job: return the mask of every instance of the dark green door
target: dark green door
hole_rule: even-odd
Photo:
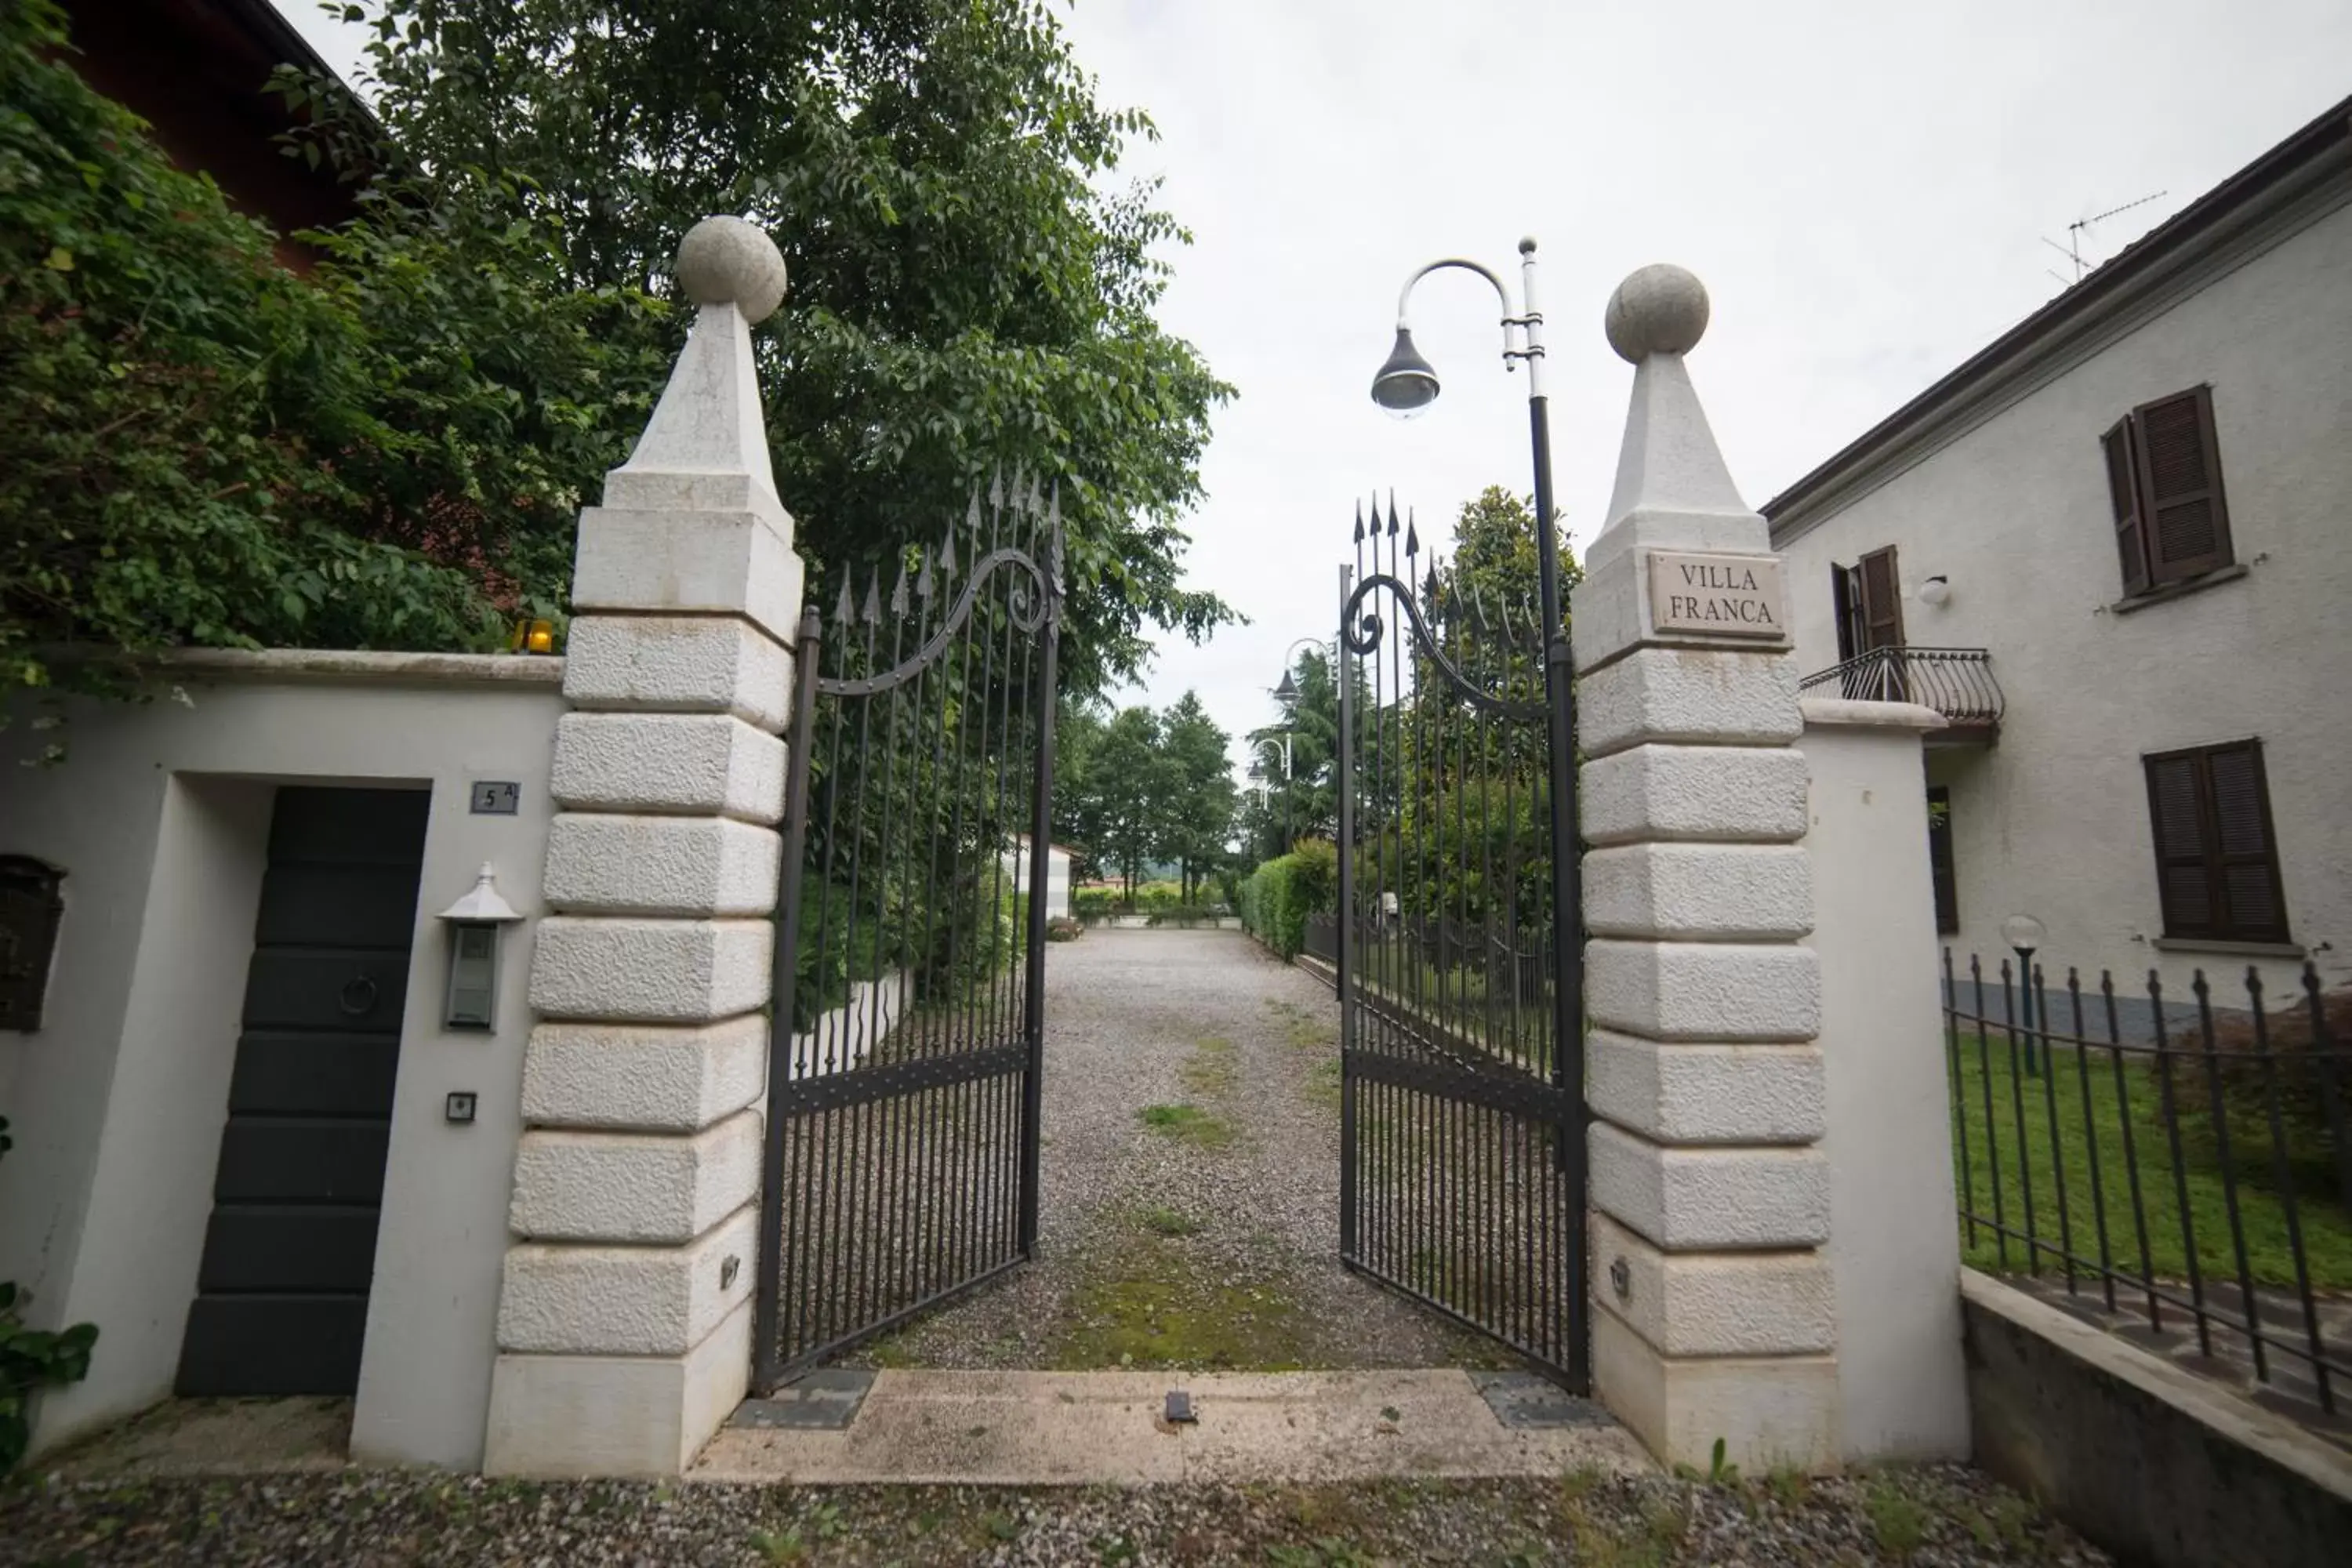
[[[192,1303],[176,1385],[182,1396],[349,1394],[356,1388],[370,1288],[429,795],[422,791],[285,787],[278,790],[196,1300]]]

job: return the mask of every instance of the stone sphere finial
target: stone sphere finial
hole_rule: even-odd
[[[1604,328],[1609,343],[1622,358],[1637,365],[1654,353],[1685,353],[1701,340],[1709,320],[1710,305],[1705,287],[1693,273],[1671,264],[1654,264],[1640,268],[1625,279],[1611,298],[1605,312]]]
[[[678,248],[674,272],[688,296],[697,306],[735,302],[748,321],[755,323],[773,313],[786,294],[786,266],[775,244],[761,227],[738,216],[718,216],[701,219],[687,233]]]

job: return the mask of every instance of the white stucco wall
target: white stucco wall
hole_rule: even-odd
[[[1907,642],[1987,648],[2008,702],[1997,745],[1933,752],[1928,778],[1950,788],[1960,933],[1948,939],[1957,955],[2000,956],[1999,921],[2022,910],[2048,926],[2044,962],[2116,971],[2119,988],[2137,989],[2153,965],[2178,997],[2199,965],[2234,998],[2249,954],[2163,949],[2142,754],[2258,735],[2262,739],[2291,933],[2333,985],[2352,977],[2352,638],[2343,616],[2352,592],[2345,499],[2352,493],[2352,179],[2340,174],[2263,248],[2066,363],[2045,368],[2006,405],[1854,500],[1776,520],[1776,542],[1787,559],[1801,666],[1809,674],[1836,663],[1830,567],[1896,545]],[[2235,556],[2244,576],[2123,615],[2110,607],[2123,594],[2099,437],[2135,405],[2202,383],[2210,383]],[[1917,597],[1928,575],[1948,575],[1951,600],[1937,609]],[[2298,972],[2294,960],[2261,961],[2273,993]]]
[[[1802,752],[1811,774],[1805,848],[1814,883],[1812,946],[1820,958],[1826,1129],[1819,1145],[1828,1165],[1831,1219],[1826,1252],[1835,1287],[1840,1441],[1847,1461],[1964,1459],[1969,1452],[1969,1422],[1962,1348],[1953,1167],[1924,800],[1918,787],[1921,727],[1936,721],[1927,710],[1905,704],[1807,701]]]
[[[47,769],[16,765],[49,735],[18,724],[0,732],[0,846],[65,868],[65,906],[44,1028],[29,1036],[0,1034],[0,1107],[18,1144],[0,1168],[0,1274],[26,1285],[37,1326],[90,1321],[101,1329],[89,1380],[43,1400],[36,1442],[46,1447],[169,1395],[208,1219],[276,784],[412,784],[432,795],[352,1450],[364,1459],[474,1467],[480,1462],[516,1138],[531,929],[509,928],[493,1032],[441,1029],[447,947],[436,913],[469,889],[486,859],[515,908],[536,915],[562,663],[548,659],[281,653],[201,658],[172,671],[186,700],[74,705],[64,734],[68,759]],[[518,816],[470,816],[474,779],[515,780],[522,788]],[[446,1123],[444,1096],[463,1089],[480,1097],[473,1125]]]

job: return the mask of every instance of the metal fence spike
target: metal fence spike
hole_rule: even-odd
[[[1353,542],[1360,545],[1363,542],[1365,536],[1363,508],[1360,499],[1356,506],[1353,531]]]
[[[902,619],[907,616],[909,607],[908,574],[902,558],[898,571],[890,603],[890,609],[894,616]]]
[[[953,530],[951,525],[946,533],[939,557],[939,568],[943,579],[950,579],[957,574],[959,568],[955,549]],[[975,500],[973,516],[975,528],[977,514]]]
[[[992,511],[1002,512],[1004,495],[1001,466],[992,468],[987,497]]]
[[[1405,537],[1404,552],[1407,559],[1412,559],[1417,555],[1419,548],[1416,527],[1409,520]]]
[[[880,617],[878,566],[870,570],[868,592],[866,600],[862,617],[867,625],[878,625]]]
[[[843,626],[848,625],[854,617],[854,597],[852,586],[852,574],[845,568],[835,613],[835,621]]]
[[[982,526],[981,496],[980,489],[976,484],[972,489],[965,518],[965,527],[976,534]]]

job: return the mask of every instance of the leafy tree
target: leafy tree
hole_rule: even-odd
[[[355,157],[349,135],[328,144],[355,164],[406,163],[430,179],[432,208],[484,235],[515,223],[558,236],[555,279],[568,289],[630,291],[662,271],[685,229],[707,213],[739,212],[767,228],[785,254],[793,285],[773,329],[757,338],[776,479],[825,580],[935,536],[992,468],[1025,469],[1058,488],[1068,534],[1069,617],[1063,653],[1071,684],[1085,691],[1139,668],[1152,624],[1200,639],[1234,616],[1219,598],[1181,586],[1179,515],[1201,494],[1196,468],[1212,407],[1230,395],[1190,346],[1160,331],[1150,316],[1167,275],[1153,248],[1187,237],[1144,187],[1111,184],[1124,142],[1153,132],[1142,114],[1103,108],[1042,0],[362,0],[344,15],[372,22],[375,107],[391,144]],[[618,323],[632,342],[675,343],[674,323]],[[552,542],[516,553],[532,570],[562,554]]]
[[[372,201],[368,219],[323,241],[328,254],[307,283],[279,267],[268,229],[231,210],[209,180],[173,168],[132,114],[89,89],[73,70],[62,19],[45,0],[0,9],[0,419],[10,447],[0,474],[0,690],[51,684],[55,647],[80,645],[132,658],[177,644],[464,647],[488,646],[515,606],[551,607],[568,572],[570,523],[584,481],[622,457],[662,374],[665,308],[637,289],[554,287],[555,230],[542,220],[484,227],[461,212],[437,217],[407,202]],[[65,678],[102,685],[115,668],[69,662]]]
[[[1164,806],[1160,854],[1178,863],[1183,902],[1192,903],[1210,872],[1224,859],[1237,799],[1227,754],[1228,737],[1211,719],[1195,692],[1188,690],[1161,717],[1161,744],[1171,795]]]
[[[1095,755],[1096,783],[1093,795],[1100,811],[1097,853],[1121,874],[1124,897],[1130,900],[1145,864],[1160,852],[1164,837],[1164,801],[1171,793],[1172,771],[1161,749],[1161,727],[1158,715],[1147,706],[1134,706],[1119,710],[1106,726]]]
[[[1404,908],[1462,921],[1527,924],[1549,907],[1548,734],[1541,721],[1477,724],[1455,690],[1415,648],[1413,682],[1391,723],[1400,767],[1394,826],[1378,838],[1387,885],[1398,890]],[[1498,487],[1491,487],[1463,506],[1454,524],[1454,554],[1427,567],[1420,585],[1422,610],[1448,661],[1475,688],[1517,701],[1544,700],[1538,559],[1532,506]],[[1562,599],[1581,574],[1561,539]]]

